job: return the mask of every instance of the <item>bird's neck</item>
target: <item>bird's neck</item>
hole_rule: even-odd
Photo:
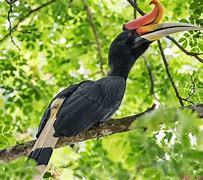
[[[125,79],[126,80],[127,80],[129,72],[130,72],[132,66],[123,66],[119,67],[112,67],[109,72],[108,75],[109,76],[119,76]]]

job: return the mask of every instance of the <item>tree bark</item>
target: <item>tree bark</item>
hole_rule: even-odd
[[[141,113],[131,116],[129,116],[117,119],[112,119],[109,121],[96,127],[94,127],[90,129],[86,132],[76,136],[72,137],[61,137],[58,142],[56,148],[57,148],[69,145],[88,140],[108,136],[113,134],[118,133],[124,132],[129,130],[131,125],[133,121],[137,120],[145,114],[155,110],[156,105],[154,104],[149,108],[145,111]],[[35,140],[33,140],[27,142],[23,144],[19,144],[15,146],[0,150],[0,160],[5,161],[10,161],[22,156],[27,156],[35,142]],[[197,104],[199,105],[194,105],[187,107],[195,111],[200,118],[203,118],[203,104]]]

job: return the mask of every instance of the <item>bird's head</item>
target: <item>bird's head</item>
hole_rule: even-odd
[[[150,4],[154,4],[154,9],[149,13],[139,18],[133,20],[123,25],[123,30],[113,41],[110,47],[109,52],[109,65],[111,69],[110,73],[113,71],[117,73],[121,72],[123,73],[130,70],[136,59],[145,52],[150,44],[151,43],[163,37],[177,32],[185,31],[198,30],[202,29],[192,24],[182,23],[160,23],[161,18],[162,20],[164,10],[162,4],[157,0],[151,0]]]

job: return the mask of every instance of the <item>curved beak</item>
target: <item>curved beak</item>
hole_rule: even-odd
[[[136,30],[139,35],[141,35],[140,37],[144,38],[150,41],[154,41],[171,34],[178,32],[186,31],[199,30],[203,30],[203,29],[194,25],[185,23],[162,23],[160,24],[154,24],[146,26],[141,27]]]
[[[150,4],[154,4],[155,6],[153,10],[149,13],[139,18],[129,22],[124,25],[124,28],[129,30],[134,29],[140,37],[147,39],[149,41],[154,41],[160,39],[160,38],[177,32],[186,31],[198,30],[202,30],[202,28],[196,26],[191,24],[183,23],[159,23],[163,16],[163,7],[159,1],[157,0],[151,0]]]

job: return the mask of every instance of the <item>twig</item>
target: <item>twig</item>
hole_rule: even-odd
[[[186,98],[181,97],[182,100],[190,103],[190,104],[194,104],[195,103],[190,100]]]
[[[170,36],[165,36],[171,41],[181,50],[187,55],[195,57],[199,62],[203,63],[203,59],[198,56],[202,54],[203,53],[198,53],[190,52],[188,51],[179,44],[174,38]]]
[[[131,6],[135,8],[138,13],[143,16],[144,15],[145,15],[144,11],[141,10],[138,6],[136,2],[136,1],[131,0],[127,0],[131,5]]]
[[[100,69],[103,76],[105,75],[103,68],[104,61],[103,59],[101,45],[99,38],[99,36],[98,32],[96,28],[96,25],[94,23],[92,13],[89,7],[88,8],[88,4],[86,0],[82,0],[83,3],[86,11],[88,20],[94,35],[96,43],[98,55],[100,63]]]
[[[144,54],[143,56],[143,60],[144,58],[145,65],[147,69],[149,76],[151,86],[150,89],[150,94],[154,96],[155,99],[157,99],[155,95],[154,86],[154,77],[152,71],[151,66],[145,56]]]
[[[12,13],[13,6],[12,8],[12,2],[11,0],[9,4],[8,0],[7,3],[8,3],[10,8],[7,15],[7,19],[9,24],[9,34],[11,41],[14,45],[15,47],[16,45],[16,47],[20,52],[20,49],[16,43],[15,42],[12,36],[12,31],[13,31],[11,22],[10,18],[10,14]]]
[[[18,21],[12,28],[15,29],[19,26],[19,24],[29,17],[29,16],[45,7],[55,2],[56,2],[56,0],[52,0],[50,1],[49,1],[36,8],[31,10],[26,14],[24,15],[26,16],[21,17]],[[1,39],[0,38],[0,43],[1,43],[5,40],[11,35],[9,33],[7,34]]]
[[[4,0],[10,5],[16,2],[18,0]]]
[[[135,8],[133,8],[134,12],[134,19],[138,18],[137,17],[137,12]],[[137,0],[134,0],[134,2],[137,6]]]
[[[179,93],[174,81],[172,76],[169,70],[169,66],[164,53],[163,50],[162,46],[161,45],[160,40],[157,41],[159,49],[161,53],[162,58],[164,63],[166,72],[171,83],[175,92],[176,96],[178,99],[181,106],[184,107],[184,104],[182,98]]]
[[[27,15],[28,16],[33,13],[39,10],[40,10],[45,7],[57,1],[58,0],[53,0],[49,1],[36,8],[31,10]]]
[[[191,74],[190,79],[191,77],[192,86],[191,90],[188,94],[188,97],[185,99],[189,99],[195,94],[196,88],[195,90],[196,87],[195,82],[197,78],[195,75],[194,80],[192,75]]]
[[[195,104],[190,100],[189,99],[194,95],[196,91],[195,87],[196,88],[195,82],[196,80],[196,75],[193,80],[193,76],[191,74],[190,79],[191,77],[192,86],[190,92],[188,93],[188,97],[186,98],[182,98],[182,100],[186,101],[192,104]]]

